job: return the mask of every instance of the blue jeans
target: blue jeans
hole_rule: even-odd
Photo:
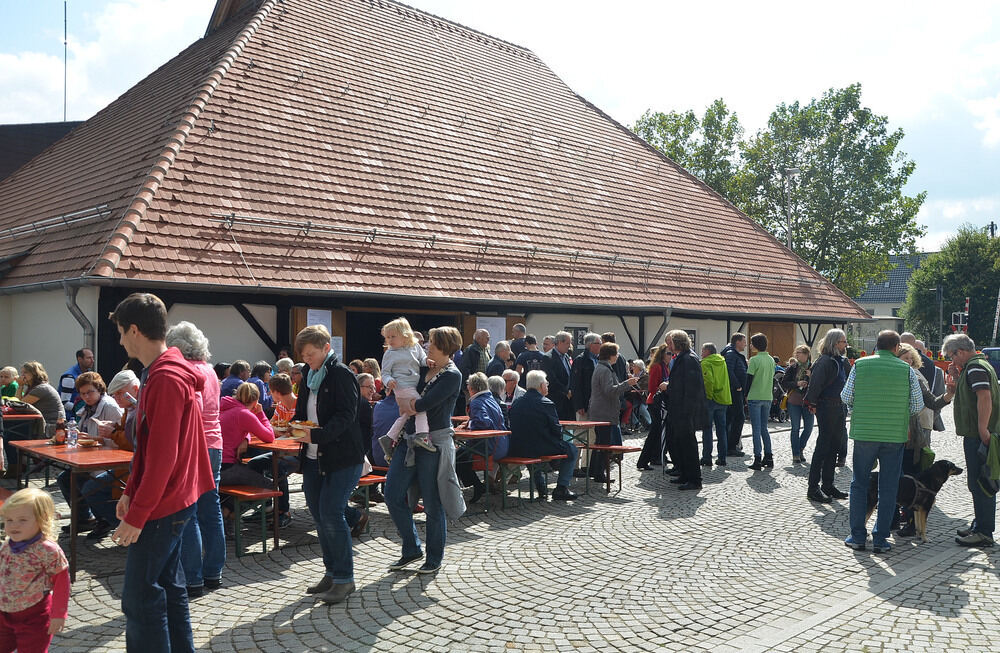
[[[351,521],[356,524],[360,516],[359,511],[348,505],[348,500],[357,486],[362,470],[362,463],[322,474],[317,460],[307,458],[303,467],[303,490],[308,508],[315,522],[320,543],[326,575],[336,584],[353,583],[353,550],[351,538]]]
[[[195,504],[160,519],[147,521],[137,541],[128,547],[121,602],[122,610],[126,617],[126,644],[128,652],[157,653],[175,653],[194,650],[185,580],[180,562],[181,537],[187,522],[194,516]]]
[[[703,430],[702,453],[702,460],[711,460],[712,455],[713,425],[717,436],[718,460],[725,461],[728,448],[728,433],[726,421],[726,416],[729,406],[710,400],[706,400],[708,415],[707,427]]]
[[[78,523],[88,520],[95,516],[113,526],[117,526],[119,521],[116,515],[116,509],[117,501],[111,497],[113,484],[117,482],[113,474],[106,471],[92,477],[85,474],[77,474],[78,509],[77,516]],[[70,491],[70,470],[64,470],[57,476],[56,481],[67,503],[71,502]]]
[[[897,511],[896,502],[905,443],[872,442],[855,440],[853,451],[853,467],[854,473],[851,485],[849,502],[850,510],[849,520],[852,538],[857,542],[865,542],[867,538],[866,517],[870,475],[876,460],[878,461],[878,505],[876,521],[872,531],[872,539],[875,544],[883,543],[889,535],[892,521]]]
[[[402,556],[407,557],[420,555],[421,545],[408,501],[408,489],[414,481],[418,484],[425,511],[426,563],[436,566],[442,562],[446,539],[446,515],[440,499],[437,478],[440,452],[430,452],[418,446],[415,450],[414,466],[406,467],[405,462],[408,445],[405,439],[401,439],[391,459],[384,492],[386,505],[402,542]]]
[[[226,558],[226,543],[218,489],[222,454],[221,449],[208,449],[215,487],[201,495],[196,504],[196,518],[189,520],[182,537],[181,559],[187,585],[191,587],[204,586],[204,579],[220,580]]]
[[[792,453],[794,455],[802,455],[811,434],[813,428],[815,416],[807,409],[804,406],[788,403],[788,411],[790,419],[790,438]],[[801,436],[800,433],[800,421],[801,423]]]
[[[762,442],[763,444],[763,453],[767,455],[772,455],[770,435],[768,429],[768,422],[772,401],[770,400],[748,400],[749,416],[751,422],[754,452],[755,457],[762,456]]]
[[[966,462],[967,484],[972,495],[975,519],[973,526],[974,531],[991,537],[995,529],[996,501],[996,496],[987,496],[979,486],[978,481],[981,475],[982,461],[977,454],[981,441],[978,437],[965,437],[963,444]]]

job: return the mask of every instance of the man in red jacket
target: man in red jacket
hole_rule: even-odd
[[[128,651],[194,651],[185,581],[180,563],[181,535],[199,497],[215,487],[196,392],[203,388],[203,379],[176,348],[166,348],[167,308],[157,296],[146,293],[134,293],[121,302],[110,316],[120,332],[120,342],[130,357],[136,358],[145,366],[136,417],[136,446],[129,480],[115,511],[121,522],[111,539],[119,545],[129,547],[122,596],[122,608],[126,618],[126,643]]]

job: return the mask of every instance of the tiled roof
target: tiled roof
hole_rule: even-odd
[[[906,255],[902,256],[890,255],[890,263],[893,267],[888,273],[886,280],[879,282],[870,282],[867,288],[856,300],[859,304],[878,303],[892,303],[902,305],[906,298],[909,280],[913,273],[931,253],[919,253],[912,256]]]
[[[375,0],[267,0],[234,17],[140,83],[14,179],[0,185],[0,256],[25,244],[2,240],[4,227],[104,204],[110,217],[62,228],[3,280],[6,286],[85,273],[118,279],[319,292],[618,307],[673,307],[676,311],[850,319],[867,318],[863,310],[721,197],[574,93],[530,51],[398,4]],[[71,256],[60,256],[71,242],[77,245]]]
[[[0,182],[19,168],[81,123],[77,121],[58,122],[0,125]]]

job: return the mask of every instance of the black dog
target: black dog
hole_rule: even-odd
[[[915,529],[922,542],[926,542],[927,516],[934,504],[937,493],[950,476],[961,474],[963,470],[947,460],[942,459],[934,463],[926,470],[916,476],[902,475],[899,481],[896,502],[898,506],[913,511]],[[866,521],[875,510],[878,500],[878,482],[879,472],[871,472],[868,491]]]

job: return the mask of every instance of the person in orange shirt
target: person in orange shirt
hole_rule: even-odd
[[[274,413],[271,419],[273,425],[285,425],[294,418],[297,396],[294,392],[291,379],[287,374],[280,373],[271,377],[268,384],[273,399]]]

